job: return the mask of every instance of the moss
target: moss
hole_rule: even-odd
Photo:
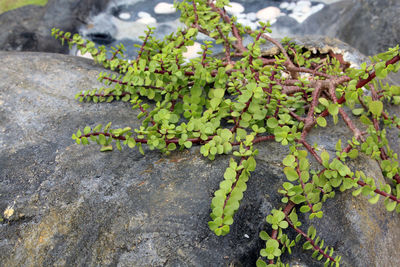
[[[47,4],[48,0],[0,0],[0,14],[4,13],[8,11],[12,10],[28,5],[35,5],[44,6]]]

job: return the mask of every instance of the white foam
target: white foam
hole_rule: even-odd
[[[146,12],[141,11],[139,12],[138,13],[138,17],[141,18],[148,18],[152,16],[150,14]]]
[[[176,12],[176,10],[173,5],[165,2],[159,2],[154,8],[154,12],[157,14],[171,14]]]
[[[287,9],[289,7],[289,3],[288,2],[284,2],[280,4],[279,8],[283,9]]]
[[[147,25],[154,24],[158,23],[157,22],[157,20],[153,17],[149,16],[151,17],[144,17],[137,20],[136,22]]]
[[[119,14],[118,17],[123,20],[129,20],[131,18],[131,14],[126,12],[123,12]]]

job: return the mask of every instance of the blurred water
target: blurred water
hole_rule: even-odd
[[[166,35],[176,31],[178,27],[184,26],[179,21],[179,11],[168,14],[157,14],[154,7],[161,2],[172,4],[174,0],[166,0],[162,1],[156,0],[112,0],[107,9],[103,12],[93,17],[88,18],[87,24],[80,29],[80,34],[93,41],[98,45],[104,45],[108,48],[121,43],[128,49],[127,54],[129,58],[135,58],[137,51],[133,44],[141,44],[139,37],[143,35],[148,26],[156,27],[154,35],[156,38],[161,39]],[[264,8],[269,7],[280,8],[281,15],[272,21],[273,36],[280,37],[290,34],[294,28],[306,18],[311,11],[315,12],[321,9],[325,5],[338,0],[307,1],[301,0],[294,1],[270,0],[236,0],[235,2],[243,6],[244,10],[241,14],[236,14],[238,21],[246,23],[253,28],[257,26],[256,12]],[[200,44],[209,37],[200,34],[197,39]],[[222,50],[222,46],[215,46],[214,51]],[[72,49],[71,54],[77,53]]]

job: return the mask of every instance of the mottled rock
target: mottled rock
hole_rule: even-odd
[[[0,50],[35,51],[57,52],[68,53],[68,47],[59,46],[59,41],[54,40],[51,36],[51,29],[54,27],[62,29],[64,31],[77,32],[79,27],[86,22],[88,15],[94,15],[103,10],[110,0],[84,0],[80,1],[70,0],[49,0],[45,6],[39,6],[29,5],[13,10],[4,13],[0,15],[0,23],[1,27],[0,36]]]
[[[274,142],[260,144],[256,170],[252,175],[230,234],[224,237],[216,237],[207,227],[212,196],[223,176],[230,156],[220,156],[214,162],[201,157],[197,147],[165,156],[156,151],[147,151],[143,157],[137,150],[125,149],[108,153],[99,153],[99,147],[93,145],[84,147],[74,144],[70,137],[76,129],[112,121],[115,127],[138,127],[137,114],[127,103],[119,102],[99,104],[77,102],[73,97],[79,90],[101,86],[96,82],[97,74],[102,70],[87,59],[53,54],[0,52],[0,133],[0,212],[7,211],[7,220],[0,224],[0,266],[253,266],[260,250],[264,245],[258,237],[259,230],[265,229],[265,217],[274,207],[280,207],[280,196],[276,193],[284,180],[281,162],[287,152],[286,148]],[[372,206],[364,198],[354,198],[349,191],[325,202],[323,219],[313,221],[319,235],[343,257],[342,266],[400,266],[397,247],[400,240],[400,218],[398,214],[386,212],[381,205]],[[348,138],[352,135],[341,121],[336,127],[314,131],[310,136],[310,142],[318,141],[327,151],[333,151],[338,135]],[[303,266],[319,266],[323,264],[311,259],[311,253],[298,248],[289,256],[284,256],[287,263]],[[378,166],[364,157],[353,164],[378,180],[383,179]],[[320,49],[346,49],[345,45],[331,40],[327,46],[322,38],[314,44]],[[312,39],[301,41],[312,47]],[[355,52],[353,59],[360,60],[361,55]],[[305,228],[309,223],[307,219],[301,218]]]

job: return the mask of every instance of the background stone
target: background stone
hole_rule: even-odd
[[[39,6],[30,5],[6,12],[0,15],[0,50],[35,51],[39,51],[65,53],[69,51],[68,47],[63,47],[59,45],[59,41],[54,40],[51,36],[51,29],[55,27],[69,32],[77,33],[79,26],[85,23],[89,15],[94,15],[105,8],[110,0],[82,0],[78,1],[72,0],[49,0],[47,4],[43,7]]]
[[[343,40],[367,55],[372,55],[386,51],[389,47],[393,47],[400,43],[400,18],[398,14],[400,13],[400,1],[396,0],[345,0],[325,6],[323,10],[309,17],[297,30],[297,34],[321,34],[337,38]]]

